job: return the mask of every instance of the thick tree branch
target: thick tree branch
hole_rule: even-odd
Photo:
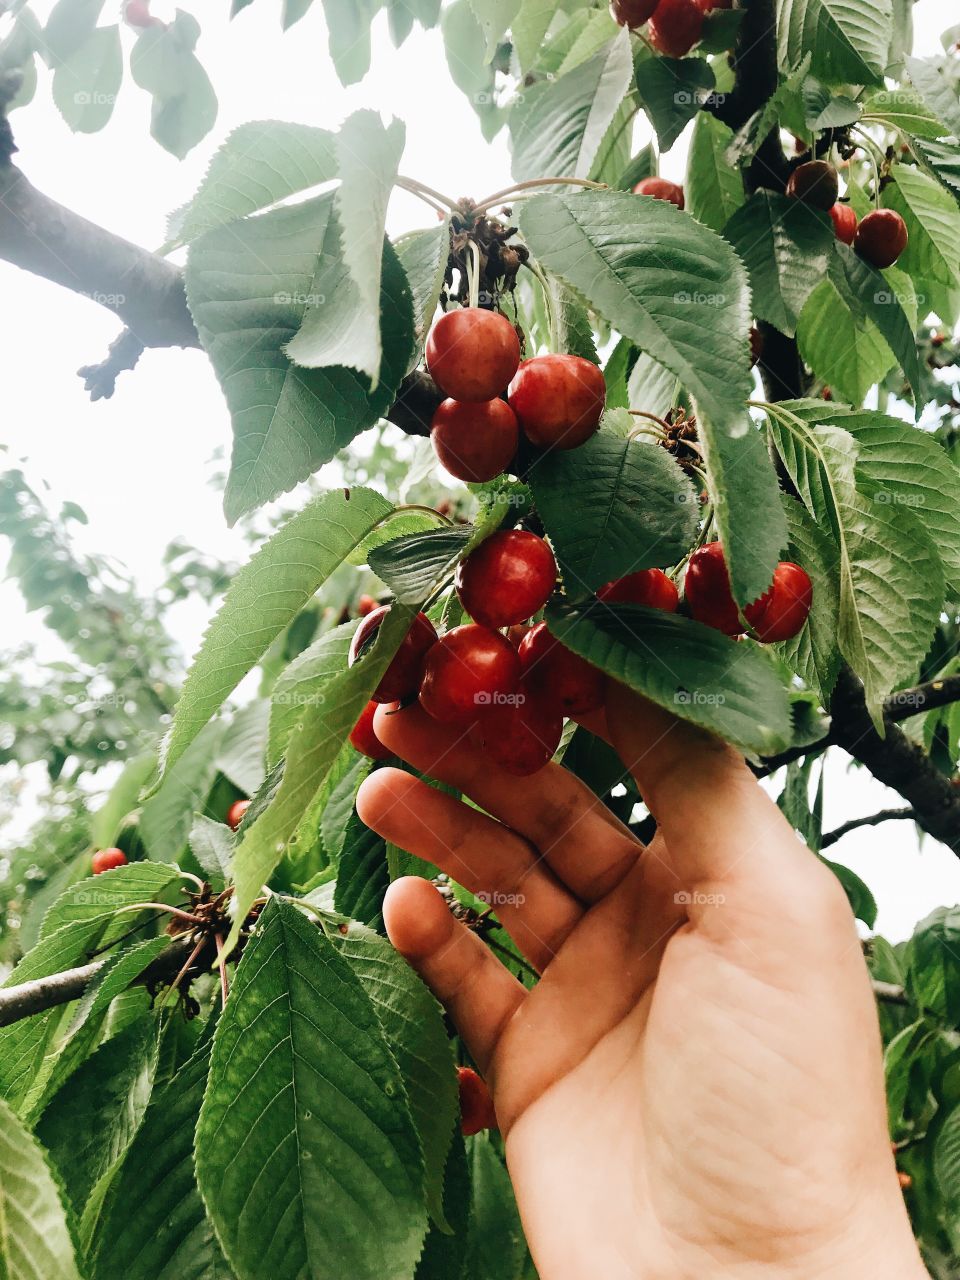
[[[916,819],[916,813],[911,807],[893,808],[881,810],[873,814],[849,820],[831,831],[824,834],[821,843],[821,848],[826,848],[834,844],[845,835],[853,830],[869,826],[875,826],[890,820]]]
[[[68,1003],[81,997],[89,984],[98,974],[106,962],[106,958],[85,965],[8,988],[0,989],[0,1028],[42,1011]],[[144,970],[136,980],[137,984],[149,986],[171,980],[179,970],[195,944],[192,935],[188,934],[173,940],[168,948],[150,964]]]
[[[953,675],[895,692],[885,701],[885,718],[892,722],[898,722],[949,704],[960,701],[960,675]]]

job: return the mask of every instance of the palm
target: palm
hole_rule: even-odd
[[[597,1241],[603,1241],[603,1275],[617,1279],[726,1275],[785,1277],[856,1273],[820,1268],[820,1250],[862,1255],[861,1243],[846,1240],[855,1205],[875,1204],[883,1231],[898,1234],[906,1222],[886,1135],[876,1019],[852,918],[836,880],[808,853],[736,759],[647,707],[620,699],[609,710],[611,736],[660,819],[660,833],[646,851],[562,769],[545,770],[532,785],[492,775],[454,735],[445,738],[416,711],[387,718],[377,731],[418,767],[454,784],[503,821],[503,826],[402,774],[376,775],[361,795],[361,814],[378,830],[447,869],[475,891],[500,891],[516,903],[500,909],[501,920],[544,976],[529,994],[509,976],[474,934],[455,929],[432,890],[421,881],[394,885],[386,916],[391,936],[447,1005],[491,1084],[527,1235],[543,1280],[598,1274]]]

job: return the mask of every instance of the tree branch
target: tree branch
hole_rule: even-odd
[[[960,701],[960,674],[937,679],[906,689],[895,692],[885,701],[885,718],[892,722],[898,722],[952,703]]]
[[[105,958],[69,970],[0,990],[0,1028],[42,1011],[68,1003],[82,996],[88,985],[98,974],[106,962]],[[188,934],[173,940],[168,948],[144,969],[134,983],[142,985],[150,985],[169,980],[176,974],[194,945],[193,936]]]
[[[849,820],[822,836],[821,849],[826,848],[834,844],[846,834],[856,829],[868,826],[875,826],[889,820],[908,819],[916,819],[916,813],[911,807],[883,809],[871,815]]]
[[[872,979],[872,987],[875,998],[881,1002],[905,1006],[910,1003],[903,987],[876,979]]]

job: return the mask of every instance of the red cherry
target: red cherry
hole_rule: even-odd
[[[810,577],[802,567],[792,562],[779,562],[771,586],[759,599],[744,609],[744,615],[758,639],[765,643],[787,640],[798,634],[805,623],[811,608],[813,587]]]
[[[525,682],[541,697],[548,697],[558,704],[564,715],[577,716],[597,709],[604,704],[606,681],[603,672],[564,646],[549,633],[545,621],[528,630],[521,642],[518,650]]]
[[[452,476],[465,482],[481,482],[491,480],[503,472],[516,453],[519,437],[519,429],[515,414],[503,399],[474,402],[447,399],[440,404],[431,421],[431,439],[438,459]]]
[[[610,10],[614,19],[619,25],[631,28],[637,28],[643,25],[652,15],[657,6],[658,0],[612,0]]]
[[[671,57],[682,58],[701,38],[704,14],[694,0],[659,0],[656,10],[649,23],[648,32],[650,42],[657,51]]]
[[[644,195],[669,202],[675,205],[678,209],[683,210],[685,202],[683,188],[674,182],[658,177],[647,177],[638,182],[633,188],[634,194]]]
[[[693,553],[688,564],[684,584],[685,596],[693,617],[698,621],[732,636],[742,634],[744,629],[732,594],[722,546],[719,542],[713,542],[699,548]]]
[[[850,204],[834,203],[829,210],[837,240],[849,245],[853,244],[858,225],[857,214]]]
[[[837,200],[839,188],[837,171],[832,164],[822,160],[814,160],[802,164],[792,171],[786,186],[786,195],[828,212]]]
[[[152,15],[149,10],[150,0],[126,0],[123,11],[124,21],[133,28],[143,29],[153,26],[162,25],[159,19]]]
[[[111,847],[94,853],[91,860],[92,874],[97,875],[127,864],[128,860],[123,851],[115,847]]]
[[[497,1128],[497,1120],[491,1095],[486,1084],[478,1074],[470,1068],[461,1066],[457,1068],[462,1132],[464,1136],[471,1136],[485,1129]]]
[[[426,655],[437,639],[437,633],[431,621],[422,613],[418,613],[371,697],[374,703],[405,701],[415,695],[418,689]],[[376,633],[391,607],[384,605],[375,608],[363,618],[352,639],[348,657],[348,665],[353,665],[372,643]]]
[[[607,583],[597,591],[597,598],[607,604],[626,603],[646,606],[674,613],[678,607],[679,594],[676,585],[662,570],[655,568],[633,573]]]
[[[228,810],[226,816],[226,822],[232,831],[236,831],[239,827],[245,814],[251,803],[249,799],[243,799],[232,802]]]
[[[366,704],[349,736],[350,743],[360,753],[374,760],[379,761],[390,759],[392,754],[379,739],[375,733],[373,721],[377,708],[380,704],[372,700]]]
[[[705,14],[717,9],[726,10],[732,10],[733,0],[697,0],[698,6],[702,9]]]
[[[427,367],[434,380],[445,394],[461,401],[488,401],[500,395],[516,372],[520,358],[520,346],[516,330],[502,314],[475,307],[459,309],[445,314],[433,326],[427,339],[425,352]]]
[[[559,746],[563,727],[563,717],[555,699],[541,693],[531,685],[521,680],[517,693],[506,696],[506,700],[484,711],[478,722],[478,736],[485,754],[504,771],[514,776],[525,777],[538,772],[549,762]]]
[[[571,355],[548,354],[531,358],[521,364],[509,387],[509,401],[527,438],[535,445],[566,450],[576,448],[585,442],[597,429],[604,406],[606,387],[602,371],[588,359]]]
[[[760,359],[764,348],[764,338],[762,333],[758,327],[752,325],[749,336],[751,359],[751,366],[756,365]]]
[[[855,235],[854,246],[858,254],[879,270],[893,265],[905,249],[908,241],[908,233],[906,225],[900,214],[890,209],[875,209],[866,215],[860,222]]]
[[[357,613],[358,617],[362,617],[366,616],[372,612],[378,607],[375,599],[368,594],[362,594],[359,599],[357,605]]]
[[[427,656],[419,697],[421,705],[433,718],[442,722],[467,723],[475,720],[482,711],[501,697],[515,692],[520,678],[520,661],[515,649],[499,632],[480,625],[467,624],[451,630],[438,640]]]
[[[459,564],[454,582],[463,607],[474,620],[493,629],[509,626],[528,619],[542,608],[553,591],[557,577],[556,561],[548,544],[535,534],[519,530],[502,530],[490,536]]]

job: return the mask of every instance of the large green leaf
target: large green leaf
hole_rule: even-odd
[[[385,129],[375,111],[361,110],[349,116],[334,140],[340,181],[335,197],[340,233],[339,240],[342,262],[353,288],[338,287],[320,304],[307,306],[299,332],[285,345],[286,354],[298,365],[314,368],[338,365],[357,370],[369,379],[372,391],[379,381],[382,353],[380,321],[381,272],[387,206],[404,146],[405,128],[398,120]]]
[[[407,1089],[412,1116],[420,1137],[425,1164],[427,1203],[432,1219],[441,1226],[449,1226],[444,1209],[444,1171],[459,1112],[459,1099],[453,1054],[441,1007],[419,978],[386,940],[363,926],[351,925],[346,935],[334,934],[334,939],[365,988],[377,1014]]]
[[[520,9],[521,0],[469,0],[485,38],[486,48],[485,57],[488,62],[493,56],[498,44],[503,38]]]
[[[44,1110],[35,1130],[57,1169],[67,1195],[79,1216],[98,1183],[108,1179],[132,1141],[150,1101],[157,1058],[157,1020],[142,1017],[100,1046],[58,1090]]]
[[[442,1229],[434,1223],[430,1228],[415,1275],[415,1280],[448,1280],[466,1275],[467,1237],[471,1196],[470,1172],[467,1163],[464,1139],[457,1127],[451,1143],[445,1170],[443,1197],[443,1213],[448,1228]]]
[[[37,33],[37,47],[47,65],[54,68],[84,44],[95,29],[100,15],[104,7],[104,0],[58,0],[52,7],[43,31]]]
[[[519,181],[543,175],[589,177],[603,139],[633,79],[633,62],[628,32],[624,29],[606,47],[555,81],[543,81],[527,90],[524,101],[515,105],[510,114],[513,177]]]
[[[779,482],[763,437],[745,414],[748,426],[742,435],[730,436],[711,429],[709,422],[701,425],[701,440],[707,464],[708,487],[714,506],[714,516],[724,549],[733,595],[742,606],[753,602],[769,588],[787,533],[779,498]]]
[[[352,812],[346,825],[344,842],[339,859],[334,900],[334,906],[337,911],[375,929],[383,929],[382,909],[384,896],[390,883],[385,840],[362,822],[357,814]]]
[[[723,233],[737,251],[749,271],[755,315],[791,337],[795,334],[798,318],[807,299],[818,283],[826,276],[835,241],[832,225],[827,216],[800,201],[767,191],[759,191],[734,214]]]
[[[943,572],[935,547],[918,519],[909,510],[857,488],[855,468],[858,450],[854,436],[837,425],[822,424],[819,406],[802,402],[780,404],[770,422],[775,443],[802,501],[814,519],[831,527],[838,546],[839,604],[838,645],[844,657],[864,684],[866,703],[879,732],[883,732],[882,700],[898,685],[915,676],[938,620],[943,598]]]
[[[747,343],[751,312],[746,273],[729,244],[665,201],[638,199],[625,192],[590,192],[567,195],[539,195],[526,202],[518,220],[531,248],[541,263],[573,285],[615,329],[676,374],[697,402],[698,416],[720,431],[735,435],[743,433],[743,405],[751,389]]]
[[[887,64],[893,16],[891,0],[779,0],[778,34],[781,61],[791,69],[796,68],[807,53],[812,54],[811,71],[827,84],[880,84]]]
[[[702,111],[697,115],[690,144],[684,188],[687,208],[696,219],[716,232],[721,232],[745,199],[743,183],[739,170],[730,164],[726,154],[734,135],[729,127],[708,112]]]
[[[337,163],[334,134],[327,130],[291,122],[253,121],[241,125],[231,132],[215,154],[197,191],[189,203],[172,215],[168,225],[168,236],[176,243],[188,242],[208,231],[269,207],[291,195],[337,177]]]
[[[550,606],[546,617],[551,631],[563,644],[612,676],[675,714],[705,728],[757,755],[773,754],[789,741],[791,732],[788,698],[769,659],[750,641],[736,643],[715,630],[681,616],[635,606],[611,607],[594,603],[581,609],[563,605]]]
[[[537,59],[542,41],[557,10],[554,0],[521,0],[521,4],[512,24],[512,38],[520,72],[524,74],[530,69]]]
[[[266,772],[265,765],[270,706],[266,699],[258,698],[249,703],[234,716],[225,730],[224,740],[216,761],[217,767],[235,786],[248,795],[253,795],[263,784]]]
[[[435,227],[411,233],[397,240],[394,246],[412,291],[418,352],[423,347],[438,305],[449,254],[449,221],[445,219]]]
[[[317,497],[279,529],[234,578],[185,680],[166,748],[165,769],[169,770],[230,694],[353,547],[392,508],[374,491],[360,488],[346,492],[336,491]]]
[[[197,1188],[193,1156],[194,1133],[207,1077],[210,1050],[208,1045],[180,1069],[170,1082],[154,1094],[140,1127],[103,1202],[90,1251],[90,1280],[164,1280],[232,1280]]]
[[[915,148],[918,154],[933,171],[937,177],[956,197],[960,196],[960,148],[958,144],[926,141],[915,141]]]
[[[341,84],[347,86],[360,81],[369,70],[371,52],[370,29],[372,20],[381,6],[381,0],[352,0],[347,5],[340,0],[323,0],[323,8],[328,34],[328,46],[330,56]]]
[[[912,322],[905,309],[909,307],[916,319],[916,303],[910,281],[903,295],[897,286],[903,275],[898,271],[888,279],[845,244],[835,242],[830,262],[830,279],[852,313],[867,318],[880,334],[901,367],[918,401],[921,396],[920,369]]]
[[[283,346],[297,334],[309,306],[321,317],[335,312],[336,299],[351,286],[341,255],[339,224],[333,213],[332,193],[288,208],[282,208],[212,231],[192,246],[186,273],[187,295],[200,337],[221,383],[233,420],[234,450],[223,506],[230,522],[306,479],[386,411],[408,366],[413,344],[411,299],[406,281],[392,248],[386,245],[380,302],[384,351],[380,381],[374,393],[361,375],[346,367],[299,369],[284,355]],[[330,332],[331,355],[339,335]]]
[[[488,140],[497,132],[502,123],[502,113],[496,102],[495,89],[495,71],[490,61],[485,58],[485,37],[469,0],[455,0],[442,6],[441,26],[448,70],[455,85],[467,96],[478,116],[484,137]],[[338,0],[327,0],[334,4]]]
[[[201,28],[191,13],[179,9],[174,20],[145,28],[139,35],[130,57],[130,69],[134,81],[153,96],[151,116],[151,134],[158,143],[180,160],[212,129],[217,116],[217,98],[209,78],[194,52]]]
[[[907,947],[906,956],[907,969],[906,984],[911,997],[920,1009],[931,1012],[951,1026],[960,1021],[960,918],[960,908],[953,906],[937,907],[917,925]]]
[[[568,594],[580,595],[624,574],[656,566],[661,567],[677,563],[691,546],[698,525],[699,496],[672,456],[657,445],[630,441],[602,431],[577,450],[547,452],[532,464],[528,475],[538,510],[555,549]]]
[[[865,124],[878,123],[890,129],[903,131],[915,137],[935,139],[941,137],[948,131],[919,94],[909,89],[882,89],[870,94],[863,104],[862,120]]]
[[[73,132],[95,133],[104,127],[111,117],[122,80],[123,64],[118,25],[96,28],[81,45],[62,61],[58,62],[53,79],[52,91],[54,100],[63,118]]]
[[[883,188],[882,204],[899,212],[907,224],[909,238],[906,248],[898,260],[898,267],[919,281],[931,281],[955,290],[960,284],[960,208],[954,198],[934,179],[920,169],[901,164],[893,168],[896,181]]]
[[[311,807],[337,759],[350,732],[410,626],[413,611],[396,603],[379,628],[372,649],[356,665],[341,670],[324,684],[321,696],[308,703],[287,748],[283,777],[268,807],[248,828],[234,855],[236,917],[228,944],[232,947],[247,912],[285,853],[295,855],[302,840],[315,839],[316,816]]]
[[[709,64],[701,58],[672,59],[666,56],[641,60],[636,67],[636,84],[643,106],[656,132],[660,150],[665,153],[670,150],[688,124],[698,113],[715,85],[715,76]]]
[[[208,1086],[197,1130],[197,1174],[200,1188],[238,1280],[260,1278],[266,1257],[275,1280],[323,1279],[380,1280],[412,1274],[428,1224],[423,1195],[423,1163],[403,1081],[373,1005],[362,984],[332,942],[293,905],[271,900],[241,961],[227,1006],[215,1034]]]
[[[0,1273],[12,1280],[53,1280],[80,1280],[74,1246],[60,1194],[42,1148],[5,1102],[0,1101],[0,1221],[4,1225],[0,1235]]]
[[[470,545],[473,531],[470,527],[456,527],[408,535],[379,546],[370,552],[369,567],[383,580],[401,603],[411,604],[426,597],[435,584],[452,575],[457,563]]]
[[[822,706],[827,707],[838,675],[841,659],[837,640],[839,605],[838,549],[830,534],[814,520],[801,502],[784,494],[783,503],[789,534],[788,558],[804,567],[813,582],[813,597],[808,623],[797,636],[781,645],[780,650],[789,665],[820,698]]]
[[[833,281],[828,279],[817,286],[805,305],[797,326],[797,340],[801,356],[820,379],[830,387],[835,395],[854,404],[861,404],[870,389],[897,363],[895,357],[875,326],[860,313],[854,314],[839,293]]]
[[[932,112],[947,127],[942,131],[956,137],[960,136],[960,79],[955,58],[947,54],[926,58],[908,57],[905,61],[907,71],[915,87]]]
[[[324,698],[325,683],[345,667],[351,640],[356,629],[356,623],[345,623],[322,635],[292,661],[279,676],[271,696],[270,725],[268,748],[268,760],[271,766],[282,758],[294,729],[303,715],[305,707]]]
[[[468,1231],[466,1280],[520,1280],[528,1253],[509,1175],[487,1134],[477,1134],[468,1141],[468,1159],[471,1171],[472,1197]]]
[[[110,928],[112,917],[119,910],[144,901],[166,902],[181,881],[178,868],[153,861],[138,861],[96,876],[91,875],[68,887],[45,914],[39,936],[41,942],[67,926],[81,922],[92,924],[106,930],[106,939],[117,938],[130,926],[139,922],[139,917],[132,913],[122,915],[123,928]],[[15,981],[21,982],[36,974],[17,976],[19,967],[14,973]]]
[[[158,786],[143,804],[140,818],[139,831],[151,859],[170,861],[178,860],[188,840],[196,813],[203,810],[219,771],[218,756],[225,739],[226,725],[218,721],[205,724],[179,757],[165,770]]]

